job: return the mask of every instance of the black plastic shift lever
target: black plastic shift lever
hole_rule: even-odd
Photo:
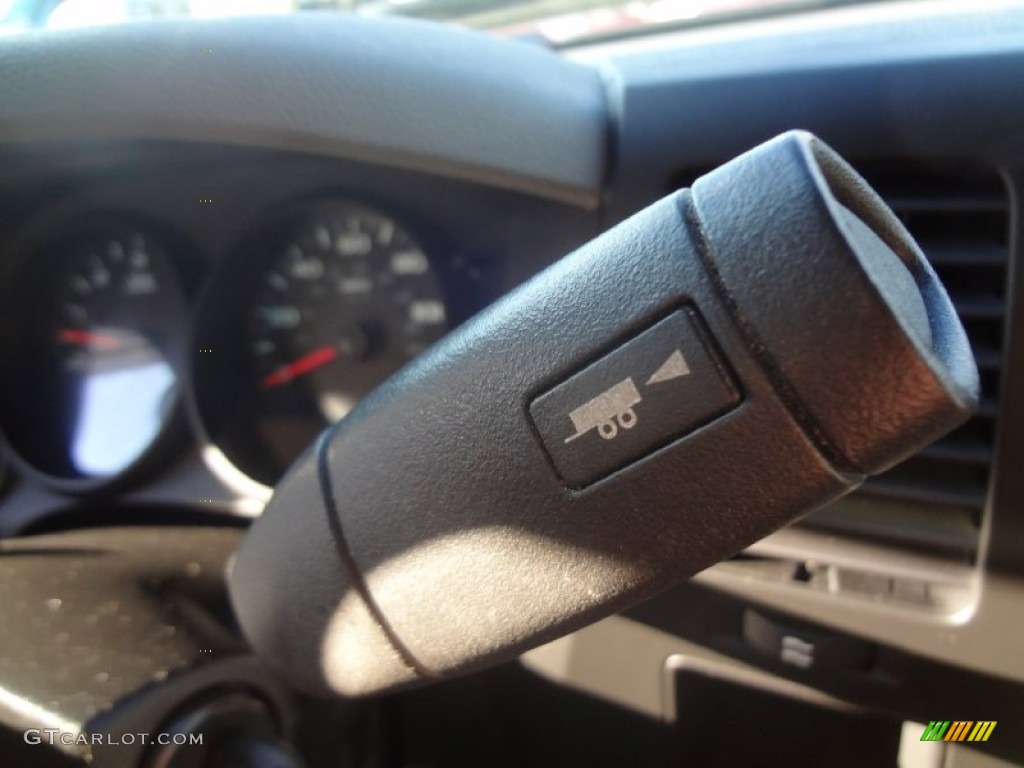
[[[648,208],[551,267],[457,330],[374,392],[295,463],[241,546],[230,577],[233,601],[245,632],[257,651],[305,688],[358,695],[439,679],[494,664],[651,596],[859,485],[865,476],[886,469],[963,421],[977,401],[978,377],[965,334],[938,279],[903,227],[845,161],[808,133],[788,133],[734,160]]]

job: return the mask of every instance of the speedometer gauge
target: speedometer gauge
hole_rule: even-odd
[[[205,371],[218,359],[243,360],[241,390],[225,396],[214,414],[208,402],[206,421],[225,425],[214,437],[235,464],[257,480],[271,484],[326,425],[340,419],[364,396],[396,370],[443,335],[448,327],[448,314],[441,280],[426,252],[408,229],[395,219],[359,203],[335,202],[319,204],[283,219],[269,236],[259,239],[265,249],[246,270],[251,270],[248,284],[231,283],[247,297],[243,306],[236,309],[235,333],[222,336],[227,344],[241,343],[241,350],[215,347],[211,356],[198,355]],[[222,419],[226,410],[234,411],[236,418]]]
[[[394,221],[367,210],[348,206],[318,215],[298,229],[266,272],[250,313],[250,346],[258,387],[269,394],[299,390],[326,422],[343,417],[354,403],[402,363],[439,338],[445,328],[445,306],[438,281],[421,247]]]
[[[41,257],[45,263],[26,264],[17,305],[23,331],[16,342],[5,343],[5,368],[2,422],[13,449],[31,468],[69,489],[93,487],[125,473],[150,450],[169,422],[178,391],[178,376],[173,363],[174,337],[180,335],[184,309],[182,293],[168,257],[152,234],[132,226],[112,224],[88,227]]]

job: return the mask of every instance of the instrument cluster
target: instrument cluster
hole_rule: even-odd
[[[484,303],[460,282],[462,267],[438,255],[401,216],[361,201],[333,196],[284,205],[264,218],[204,273],[188,240],[160,223],[116,212],[90,211],[58,226],[33,224],[8,239],[0,250],[0,320],[7,331],[0,340],[0,420],[4,445],[0,451],[20,473],[59,491],[88,494],[128,484],[181,448],[190,432],[220,451],[233,467],[262,485],[272,485],[324,427],[344,416],[368,392]]]
[[[405,223],[382,211],[353,201],[331,200],[296,207],[275,216],[243,243],[237,262],[215,276],[199,309],[198,326],[202,344],[193,351],[198,414],[213,440],[235,466],[257,481],[270,486],[327,425],[343,418],[362,397],[448,331],[450,315],[444,272]]]

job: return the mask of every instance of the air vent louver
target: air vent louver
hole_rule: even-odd
[[[969,564],[975,557],[992,461],[1002,363],[1010,228],[1009,197],[1005,183],[996,171],[958,162],[917,164],[898,159],[853,163],[900,217],[919,243],[945,284],[966,327],[979,366],[983,398],[977,415],[959,429],[878,478],[871,479],[857,492],[802,520],[798,526],[942,556]],[[669,188],[689,187],[704,169],[689,169],[671,177]]]
[[[859,164],[865,175],[910,229],[946,285],[967,330],[981,372],[982,402],[978,414],[961,428],[880,477],[868,481],[857,496],[808,518],[804,524],[956,555],[969,560],[974,554],[992,459],[1002,363],[1008,254],[1009,204],[1006,188],[998,175],[962,167],[924,168],[897,162]]]

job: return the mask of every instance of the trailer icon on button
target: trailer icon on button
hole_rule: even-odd
[[[740,401],[739,388],[714,345],[710,335],[693,309],[679,309],[534,399],[528,410],[543,444],[559,476],[572,488],[582,488],[664,446],[731,409]]]
[[[638,422],[633,406],[643,401],[632,379],[627,378],[583,405],[573,410],[569,416],[576,429],[574,434],[564,440],[568,444],[596,427],[600,436],[608,441],[615,438],[618,433],[618,427],[629,430]]]
[[[638,405],[643,399],[630,376],[569,413],[569,417],[577,431],[564,440],[569,443],[596,428],[601,438],[608,440],[614,439],[618,434],[619,428],[630,429],[636,425],[638,418],[633,406]],[[645,384],[648,386],[688,375],[691,371],[681,350],[675,350],[660,368],[651,375]]]

